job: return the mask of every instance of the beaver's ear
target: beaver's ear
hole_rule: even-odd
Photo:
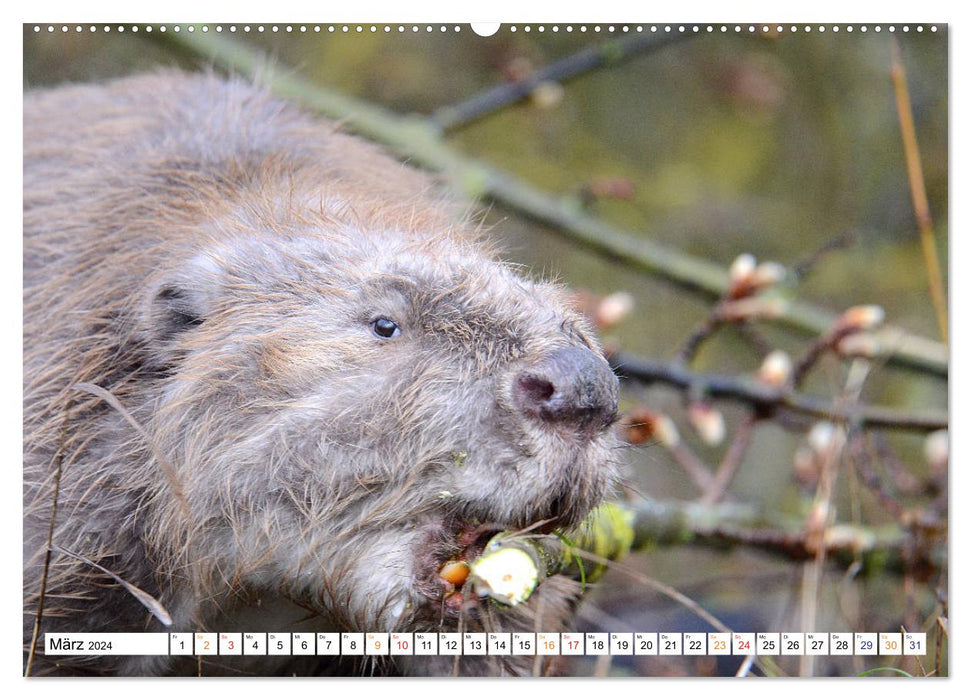
[[[185,332],[204,324],[214,313],[225,277],[223,266],[216,257],[204,253],[198,255],[179,268],[163,273],[150,284],[147,304],[143,309],[141,334],[149,347],[158,352],[160,358],[166,355],[168,350],[172,350]]]
[[[206,315],[205,310],[198,302],[191,289],[172,284],[168,284],[157,290],[154,301],[153,316],[153,326],[157,339],[166,340],[185,330],[202,324]]]

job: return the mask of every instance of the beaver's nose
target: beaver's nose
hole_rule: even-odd
[[[513,394],[518,409],[531,419],[577,429],[584,438],[590,439],[608,427],[616,418],[618,394],[618,380],[604,359],[586,348],[571,347],[557,350],[535,364],[519,372],[514,381]]]

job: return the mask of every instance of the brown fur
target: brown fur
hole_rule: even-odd
[[[240,82],[163,72],[98,86],[67,87],[26,95],[24,111],[24,339],[25,643],[36,619],[56,475],[61,467],[53,544],[90,559],[156,597],[174,617],[173,631],[518,629],[555,631],[567,622],[578,586],[559,576],[548,581],[528,604],[512,610],[477,601],[448,605],[434,569],[460,549],[455,537],[481,523],[497,528],[524,527],[540,521],[574,525],[602,498],[614,474],[609,430],[582,439],[523,416],[513,395],[513,378],[560,348],[583,348],[600,355],[596,341],[556,287],[527,280],[494,256],[427,175],[401,165],[374,147]],[[114,580],[77,559],[54,550],[46,587],[42,631],[163,631],[162,625]],[[111,657],[53,660],[38,657],[33,672],[137,674],[198,671],[175,658]],[[452,660],[426,658],[323,669],[298,666],[298,658],[268,657],[256,672],[452,673]],[[529,672],[533,662],[465,658],[460,673]],[[377,315],[395,319],[401,336],[379,339],[368,325]],[[205,673],[241,671],[243,659],[217,657]],[[106,390],[120,406],[84,390],[85,383]]]

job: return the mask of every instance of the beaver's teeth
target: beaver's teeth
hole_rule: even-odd
[[[470,572],[470,566],[464,561],[450,561],[440,569],[438,574],[440,578],[458,587],[464,584]]]

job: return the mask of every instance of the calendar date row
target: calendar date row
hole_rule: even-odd
[[[551,655],[622,656],[626,655],[719,656],[853,655],[876,656],[926,655],[927,648],[926,634],[906,632],[888,633],[813,632],[805,633],[773,632],[737,633],[724,632],[530,633],[421,633],[343,632],[293,633],[197,632],[193,633],[50,633],[45,636],[45,654],[66,656],[121,655],[178,655],[195,656],[218,655],[414,656],[427,655]]]

